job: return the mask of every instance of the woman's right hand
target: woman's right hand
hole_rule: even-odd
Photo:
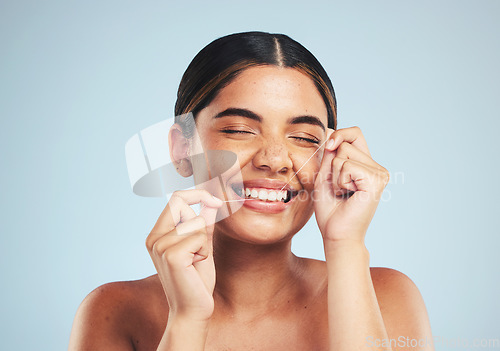
[[[175,191],[146,240],[146,245],[157,271],[169,304],[169,319],[198,322],[208,321],[212,315],[214,306],[213,295],[215,283],[215,269],[213,255],[212,239],[215,220],[218,208],[222,205],[223,201],[211,195],[208,191],[196,189],[194,190]],[[190,205],[201,203],[202,209],[198,217]]]

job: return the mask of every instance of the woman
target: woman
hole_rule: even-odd
[[[201,189],[178,191],[172,197],[146,240],[146,245],[158,273],[143,280],[106,284],[93,291],[83,302],[76,315],[70,342],[71,350],[362,350],[433,349],[427,313],[419,291],[409,278],[395,270],[369,267],[369,255],[364,243],[364,237],[389,177],[388,171],[373,160],[360,129],[355,127],[336,130],[336,100],[331,82],[321,65],[308,50],[287,36],[257,32],[230,35],[216,40],[203,49],[192,61],[181,81],[175,111],[177,116],[191,112],[195,119],[195,126],[178,119],[169,133],[171,157],[181,175],[190,176],[202,171],[191,157],[198,150],[229,150],[237,154],[243,182],[224,180],[224,196]],[[326,262],[296,257],[291,251],[291,240],[314,213],[323,238]],[[224,201],[240,201],[244,206],[217,222],[215,216],[227,210]],[[198,217],[189,205],[202,203],[202,212]]]

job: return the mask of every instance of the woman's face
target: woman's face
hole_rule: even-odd
[[[199,140],[205,150],[230,150],[237,155],[241,169],[241,177],[228,178],[224,186],[229,200],[239,200],[247,198],[240,209],[216,225],[215,235],[225,235],[247,242],[264,244],[288,239],[301,229],[313,213],[312,201],[311,197],[315,176],[319,168],[323,152],[321,150],[315,153],[327,138],[327,111],[324,101],[310,77],[294,69],[269,66],[247,68],[227,86],[221,90],[215,99],[198,114],[196,123]],[[291,197],[290,201],[279,200],[285,195]],[[279,191],[288,183],[284,193]],[[193,172],[198,172],[195,166]],[[252,197],[258,194],[258,198]]]

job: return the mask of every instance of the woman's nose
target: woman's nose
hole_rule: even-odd
[[[266,170],[276,173],[285,173],[293,168],[293,163],[290,157],[285,141],[273,139],[263,141],[260,148],[254,156],[252,161],[254,166],[259,169]]]

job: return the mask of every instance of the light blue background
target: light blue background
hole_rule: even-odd
[[[141,278],[156,273],[143,243],[166,201],[137,197],[131,192],[124,156],[125,141],[140,130],[172,116],[178,83],[189,62],[202,47],[221,35],[254,29],[288,34],[311,50],[329,72],[338,96],[339,127],[360,126],[376,161],[390,170],[392,177],[366,237],[373,266],[389,266],[408,274],[419,287],[427,305],[434,334],[449,342],[472,342],[474,338],[500,338],[499,163],[500,1],[353,1],[349,2],[291,1],[200,2],[134,1],[13,1],[0,2],[1,227],[0,248],[1,279],[0,326],[2,350],[51,350],[66,349],[73,318],[80,301],[93,289],[106,282]],[[293,243],[296,254],[322,259],[321,236],[312,221]],[[436,349],[466,349],[440,341]]]

